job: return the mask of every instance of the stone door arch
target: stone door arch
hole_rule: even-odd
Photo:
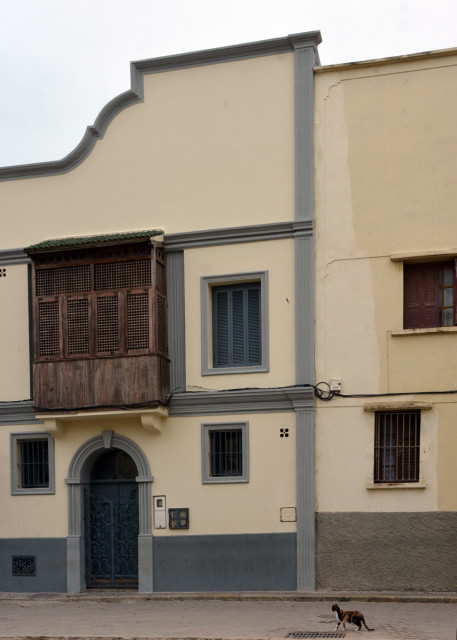
[[[112,431],[105,431],[82,444],[75,453],[70,463],[66,483],[68,487],[69,530],[67,540],[67,592],[78,593],[85,590],[84,522],[83,517],[83,491],[89,482],[90,471],[94,461],[100,454],[104,450],[116,448],[125,451],[134,461],[138,470],[136,481],[138,485],[139,518],[138,557],[139,572],[138,577],[138,591],[143,592],[153,592],[152,531],[151,494],[151,486],[153,479],[147,459],[140,447],[130,439],[116,434]]]

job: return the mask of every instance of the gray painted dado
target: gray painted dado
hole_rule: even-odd
[[[187,536],[162,536],[154,538],[154,580],[155,590],[164,592],[177,591],[280,591],[296,590],[296,536],[292,533],[275,533],[271,534]]]
[[[391,513],[379,513],[320,513],[317,518],[317,587],[323,590],[357,590],[378,591],[397,590],[420,591],[455,591],[457,583],[457,512]]]
[[[0,539],[0,592],[66,592],[66,572],[67,568],[66,555],[66,542],[64,538],[18,538],[14,539]],[[35,556],[36,574],[32,576],[12,576],[12,556]]]

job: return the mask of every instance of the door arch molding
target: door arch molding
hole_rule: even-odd
[[[67,592],[78,593],[85,590],[84,556],[83,488],[88,485],[90,472],[94,461],[106,449],[120,449],[127,453],[134,461],[138,470],[136,481],[138,485],[139,515],[139,535],[138,539],[139,567],[139,585],[138,590],[142,592],[153,592],[152,534],[151,485],[154,479],[150,472],[150,468],[147,458],[142,450],[135,442],[124,436],[118,435],[111,431],[104,431],[100,434],[88,440],[77,449],[69,465],[68,476],[65,481],[68,486],[68,526],[67,549]]]

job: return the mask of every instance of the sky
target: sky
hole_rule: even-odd
[[[328,65],[457,47],[457,0],[301,0],[0,0],[0,166],[5,166],[59,160],[72,151],[83,137],[86,127],[93,124],[99,112],[111,99],[130,88],[130,61],[276,38],[307,31],[320,31],[323,41],[319,48],[320,64]]]

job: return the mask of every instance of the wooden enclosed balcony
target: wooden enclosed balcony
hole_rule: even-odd
[[[169,388],[169,368],[167,334],[166,267],[162,245],[149,238],[161,232],[138,232],[133,234],[63,240],[40,244],[28,249],[33,262],[34,324],[34,404],[37,412],[95,410],[100,409],[144,407],[165,404]]]

